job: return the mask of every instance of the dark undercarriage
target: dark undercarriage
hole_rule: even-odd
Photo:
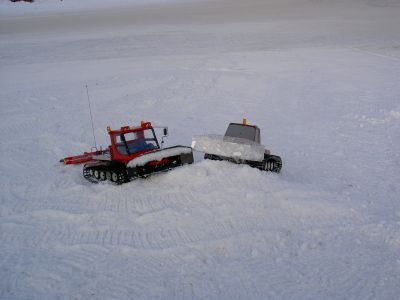
[[[85,164],[83,168],[83,177],[90,181],[97,183],[103,181],[111,181],[112,183],[119,184],[125,183],[138,178],[145,178],[154,173],[165,172],[180,166],[193,163],[193,157],[192,153],[181,153],[183,154],[163,158],[159,161],[151,161],[141,166],[130,167],[123,163],[115,161],[95,161]]]
[[[225,157],[207,153],[204,155],[204,159],[227,161],[238,164],[246,164],[250,166],[251,167],[256,168],[263,171],[268,171],[276,173],[280,172],[282,168],[282,161],[280,157],[275,155],[265,154],[264,155],[264,159],[261,161],[240,160],[236,160],[232,158],[228,157]]]

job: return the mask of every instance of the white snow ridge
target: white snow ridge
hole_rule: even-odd
[[[153,161],[159,161],[166,157],[177,156],[177,155],[191,153],[192,151],[193,150],[189,147],[175,146],[177,147],[166,148],[168,149],[162,149],[154,152],[148,153],[145,154],[137,157],[130,161],[127,166],[133,168],[139,166],[143,166],[147,163]]]
[[[40,0],[30,3],[0,1],[0,300],[198,300],[265,300],[398,299],[400,294],[400,3],[396,0],[231,0]],[[106,127],[135,126],[142,120],[169,127],[169,136],[164,146],[190,145],[194,135],[225,132],[228,124],[247,118],[249,124],[259,126],[262,143],[284,162],[280,174],[265,172],[245,165],[203,159],[205,154],[194,151],[195,163],[117,186],[109,183],[94,184],[84,179],[81,165],[63,165],[58,160],[91,150],[93,135],[85,85],[89,90],[95,137],[104,150],[109,143]],[[218,146],[222,154],[261,156],[262,149],[235,144]],[[197,139],[195,147],[209,152],[208,137]]]

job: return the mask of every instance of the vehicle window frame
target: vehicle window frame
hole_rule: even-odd
[[[150,141],[154,143],[154,149],[158,149],[160,148],[155,132],[153,128],[145,128],[147,129],[124,132],[126,133],[115,134],[114,139],[115,146],[116,150],[120,155],[127,156],[134,154],[141,151],[132,152],[129,147],[128,143],[131,141],[135,141],[137,139],[126,139],[126,135],[131,134],[135,134],[135,136],[138,132],[142,131],[144,136],[143,140],[146,141]],[[151,136],[153,137],[146,137],[146,131],[151,131]],[[123,147],[124,151],[123,150],[122,152],[120,147]],[[119,139],[120,141],[117,140]]]
[[[252,126],[248,126],[239,124],[230,124],[227,129],[225,133],[225,136],[235,138],[240,138],[251,141],[255,142],[257,138],[257,130],[256,128]],[[254,131],[252,132],[251,133],[251,139],[243,135],[241,136],[236,135],[232,135],[233,133],[237,133],[235,134],[242,132],[243,134],[246,129],[247,132],[245,133],[250,133],[250,130]],[[242,130],[244,129],[245,127],[245,130]]]

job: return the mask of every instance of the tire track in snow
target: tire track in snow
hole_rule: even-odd
[[[355,52],[358,52],[363,53],[368,55],[382,58],[390,60],[396,62],[400,62],[400,58],[398,57],[385,54],[379,53],[373,51],[362,49],[358,47],[350,47],[349,49]]]
[[[224,186],[228,194],[225,199],[219,199],[213,191],[218,187],[218,182],[209,185],[212,192],[204,194],[193,191],[182,193],[178,189],[171,192],[157,191],[147,191],[154,182],[140,181],[118,187],[103,185],[95,186],[88,190],[84,186],[75,188],[74,193],[80,193],[78,198],[69,198],[69,188],[61,184],[46,186],[47,191],[38,192],[32,186],[19,191],[15,185],[12,191],[21,197],[21,201],[25,205],[22,210],[19,203],[14,207],[24,211],[0,220],[3,228],[0,243],[6,239],[9,247],[47,251],[44,249],[73,248],[84,249],[89,246],[104,249],[123,249],[127,247],[134,251],[143,251],[158,254],[201,245],[208,245],[250,233],[267,231],[277,231],[288,227],[303,226],[301,218],[311,217],[311,223],[329,225],[331,221],[323,219],[330,214],[322,208],[317,215],[305,213],[293,205],[283,206],[279,199],[288,195],[282,195],[272,192],[267,196],[277,200],[279,204],[273,205],[255,202],[237,189],[235,179],[231,178]],[[171,298],[192,299],[219,299],[213,295],[229,295],[229,299],[242,299],[254,292],[245,277],[239,277],[233,284],[228,281],[218,285],[201,274],[217,268],[218,262],[196,253],[195,258],[185,257],[181,260],[172,257],[168,262],[174,262],[170,269],[176,269],[178,265],[185,270],[194,262],[200,273],[189,276],[174,274],[173,280],[165,282],[166,289],[173,290]],[[58,267],[50,271],[62,278],[73,273],[82,279],[82,286],[88,286],[91,272],[94,272],[93,259],[85,257],[86,252],[77,252],[58,262]],[[136,280],[133,285],[121,276],[129,271],[113,274],[113,283],[119,282],[104,289],[104,298],[125,299],[135,295],[145,295],[146,281],[132,275],[128,277]],[[140,275],[149,282],[163,283],[162,279],[158,275],[160,268],[165,270],[166,265],[161,266],[157,260],[146,255],[136,267],[144,272]],[[35,198],[30,203],[25,197],[33,188]],[[59,199],[53,199],[51,193],[60,187]],[[242,201],[246,201],[254,210],[243,209]],[[275,212],[280,209],[284,218],[278,219]],[[39,282],[52,279],[44,276],[39,278]],[[62,285],[61,281],[51,281],[54,286]],[[229,198],[236,193],[240,193],[237,200]],[[277,278],[277,285],[282,284],[282,278]],[[285,289],[281,290],[277,287],[278,293],[285,294]],[[43,283],[43,291],[47,291],[47,285]],[[289,197],[294,191],[288,191]],[[234,212],[240,209],[240,214]]]
[[[71,215],[67,214],[67,220],[71,219],[74,223],[49,223],[46,218],[46,214],[53,214],[53,212],[46,212],[44,221],[39,225],[33,227],[34,221],[30,220],[26,222],[2,222],[3,227],[1,239],[8,243],[21,244],[34,247],[42,247],[53,244],[72,245],[86,244],[91,245],[114,246],[128,246],[136,249],[159,250],[191,244],[217,241],[250,232],[262,231],[267,229],[276,231],[286,226],[279,224],[274,225],[268,223],[268,217],[255,217],[251,219],[236,220],[233,223],[231,219],[209,223],[206,228],[195,227],[191,228],[172,228],[166,229],[162,228],[148,229],[144,227],[138,227],[133,230],[108,228],[103,230],[86,228],[82,228],[81,222],[85,223],[88,218],[93,217],[91,214],[80,216]],[[266,228],[264,224],[268,224]]]
[[[104,296],[104,299],[131,299],[142,298],[144,294],[148,298],[152,298],[159,299],[161,294],[165,300],[165,295],[162,290],[164,285],[163,284],[164,279],[161,270],[171,270],[175,267],[174,262],[163,256],[155,255],[138,256],[136,252],[129,252],[123,252],[122,256],[114,257],[110,263],[116,267],[116,269],[113,273],[114,282],[118,283],[116,285],[108,280],[99,282],[98,287],[99,293]],[[150,282],[151,282],[160,289],[148,290],[148,286]],[[130,273],[129,277],[125,276]]]
[[[118,230],[108,229],[104,230],[82,231],[78,225],[58,223],[46,225],[46,224],[31,226],[29,224],[7,222],[3,222],[1,240],[9,244],[15,244],[34,248],[57,244],[68,245],[86,245],[119,246],[128,246],[136,249],[159,250],[166,249],[183,245],[204,242],[208,242],[227,238],[246,231],[253,228],[246,226],[244,231],[227,229],[231,224],[216,223],[212,231],[206,232],[199,230],[192,229],[186,230],[179,229],[171,230],[158,229],[153,231],[123,230]]]
[[[102,211],[110,211],[122,214],[136,214],[141,215],[163,210],[164,209],[173,207],[174,203],[171,199],[169,194],[164,195],[162,194],[156,196],[150,195],[139,196],[136,194],[130,195],[120,189],[117,191],[118,197],[115,196],[115,191],[105,192],[101,197],[101,199],[93,200],[98,202],[97,210]]]
[[[135,287],[127,283],[125,285],[124,283],[117,280],[115,281],[114,281],[112,285],[108,284],[106,289],[101,289],[101,294],[103,299],[118,299],[122,300],[131,299],[138,299],[140,298],[140,294],[136,291]]]

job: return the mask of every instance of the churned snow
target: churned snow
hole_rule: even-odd
[[[207,135],[195,135],[192,139],[192,143],[191,145],[193,149],[202,152],[215,155],[233,158],[233,159],[242,160],[261,161],[264,159],[265,147],[257,143],[242,138],[232,137],[226,137],[222,135],[212,134]]]
[[[39,299],[316,299],[398,299],[400,292],[400,29],[400,6],[397,0],[230,0],[169,2],[136,5],[133,1],[118,7],[114,1],[98,1],[104,9],[83,7],[87,1],[63,0],[62,5],[78,4],[83,10],[51,9],[44,0],[35,4],[0,2],[0,300]],[[108,146],[107,127],[136,126],[143,120],[170,127],[166,146],[190,145],[193,135],[223,133],[230,122],[239,122],[244,118],[261,128],[262,143],[284,161],[281,174],[270,174],[244,165],[202,160],[203,154],[195,152],[196,163],[119,186],[108,184],[91,184],[82,177],[82,166],[66,166],[58,162],[61,158],[89,151],[93,142],[85,85],[89,87],[97,145]]]
[[[166,157],[177,156],[177,155],[186,154],[192,153],[192,149],[190,147],[176,146],[174,147],[167,148],[159,150],[158,150],[154,152],[146,153],[142,155],[135,158],[128,163],[128,167],[132,167],[133,168],[139,166],[143,166],[147,163],[153,161],[159,161]]]

